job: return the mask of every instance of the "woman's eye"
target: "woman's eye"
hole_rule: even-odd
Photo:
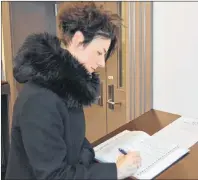
[[[102,53],[98,51],[97,50],[98,55],[102,55]]]

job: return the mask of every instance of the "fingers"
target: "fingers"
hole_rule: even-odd
[[[135,156],[140,156],[140,152],[138,151],[130,151],[129,150],[128,155]]]
[[[131,151],[128,153],[131,163],[138,168],[141,166],[141,159],[140,152],[136,151]]]
[[[137,167],[140,167],[141,165],[141,159],[139,158],[135,158],[132,160],[132,164]]]
[[[140,152],[136,151],[130,151],[130,153],[129,151],[127,155],[119,154],[121,155],[119,155],[117,160],[119,165],[122,165],[120,164],[125,163],[129,165],[129,166],[133,166],[135,168],[139,168],[141,165],[141,161]]]
[[[118,161],[116,163],[118,170],[118,176],[119,178],[124,177],[128,177],[132,175],[136,172],[137,172],[138,168],[140,168],[141,164],[141,161],[140,152],[135,151],[131,151],[126,155],[121,155],[118,157]]]
[[[120,154],[117,159],[118,161],[122,159],[124,156],[123,154]]]
[[[140,158],[136,158],[138,159],[134,160],[134,163],[137,167],[138,169],[141,165],[141,159]]]

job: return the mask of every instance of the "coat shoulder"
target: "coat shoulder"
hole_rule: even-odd
[[[63,100],[56,94],[50,90],[36,85],[34,84],[24,84],[24,86],[22,90],[19,94],[18,96],[18,100],[24,103],[25,103],[31,99],[37,99],[38,101],[38,102],[42,100],[46,102],[47,103],[63,103]]]
[[[31,106],[32,108],[37,107],[43,108],[47,107],[47,109],[51,109],[51,110],[55,111],[55,109],[61,111],[61,110],[63,107],[65,111],[67,107],[65,105],[64,101],[58,96],[54,93],[48,89],[43,88],[33,84],[25,84],[23,88],[19,94],[15,102],[14,109],[14,117],[15,117],[22,113],[24,109],[25,106]],[[46,107],[43,107],[44,106]]]

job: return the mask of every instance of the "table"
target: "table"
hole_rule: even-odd
[[[173,114],[152,109],[148,112],[128,123],[109,134],[101,138],[92,144],[95,146],[114,136],[124,130],[140,130],[145,132],[151,135],[155,133],[178,118],[181,116],[174,114]],[[173,165],[156,177],[156,179],[198,179],[198,143],[196,144],[190,148],[190,153],[182,159]]]

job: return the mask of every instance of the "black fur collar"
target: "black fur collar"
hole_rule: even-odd
[[[41,34],[35,34],[28,36],[22,46],[19,50],[14,60],[14,77],[19,83],[23,83],[32,82],[43,87],[50,89],[64,99],[68,106],[69,107],[78,107],[84,105],[89,105],[94,102],[98,94],[99,84],[99,79],[97,74],[93,73],[90,75],[84,67],[84,66],[79,63],[76,58],[71,55],[67,50],[61,48],[61,43],[57,37],[46,33]]]

